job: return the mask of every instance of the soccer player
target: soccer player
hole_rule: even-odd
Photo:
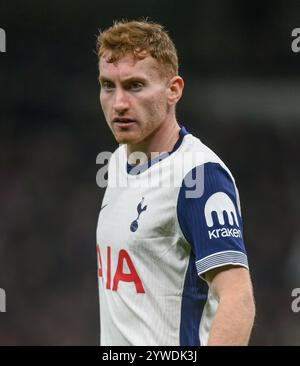
[[[178,72],[178,60],[175,46],[162,26],[148,21],[119,21],[98,35],[97,46],[99,62],[100,101],[107,123],[119,146],[110,158],[108,169],[108,183],[99,216],[97,231],[97,244],[101,334],[101,345],[191,346],[196,345],[247,345],[253,324],[255,309],[246,253],[243,240],[241,211],[238,192],[231,172],[217,155],[176,121],[175,107],[182,95],[184,83]]]

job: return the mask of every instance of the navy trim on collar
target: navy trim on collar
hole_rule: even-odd
[[[127,173],[131,175],[137,175],[143,172],[158,162],[166,158],[176,151],[180,146],[182,142],[185,135],[189,134],[189,133],[185,128],[185,127],[180,125],[181,128],[179,132],[179,137],[173,148],[170,152],[164,153],[163,153],[157,157],[141,165],[132,165],[127,162]]]

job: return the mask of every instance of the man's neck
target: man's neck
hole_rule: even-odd
[[[179,134],[180,128],[176,120],[172,123],[166,123],[162,125],[159,129],[155,131],[141,143],[133,145],[131,144],[127,144],[127,155],[129,164],[136,164],[137,159],[139,160],[139,164],[142,164],[149,160],[154,158],[164,152],[170,152],[173,148],[179,138]],[[139,152],[144,154],[144,159],[141,159]]]
[[[155,131],[142,142],[143,143],[132,145],[127,143],[127,155],[129,164],[136,164],[137,159],[139,160],[139,164],[143,164],[150,159],[152,159],[164,152],[170,152],[173,148],[179,137],[180,127],[175,119],[173,123],[164,123],[159,129]],[[144,159],[141,159],[139,153],[143,153]]]

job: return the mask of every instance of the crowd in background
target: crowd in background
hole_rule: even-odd
[[[1,315],[0,344],[97,344],[99,328],[95,234],[97,219],[103,192],[96,184],[96,156],[101,150],[101,132],[96,129],[88,141],[82,138],[82,131],[57,127],[28,132],[14,139],[9,134],[1,133],[1,171],[0,175],[1,209],[0,231],[1,235],[0,260],[1,286],[7,291],[7,314]],[[300,239],[299,218],[300,200],[298,192],[300,176],[294,161],[290,157],[300,155],[299,139],[300,129],[277,131],[269,127],[233,124],[230,128],[216,122],[197,126],[191,119],[185,126],[222,156],[234,174],[240,192],[244,225],[244,238],[246,243],[253,280],[257,305],[257,317],[252,340],[252,344],[296,344],[299,338],[298,315],[291,311],[291,289],[299,287],[300,276],[297,258],[300,252]],[[218,131],[217,137],[213,131],[216,127]],[[104,122],[99,115],[99,124]],[[94,148],[86,149],[91,144]]]
[[[124,3],[118,7],[108,4],[105,12],[95,0],[83,6],[84,10],[75,1],[63,8],[53,1],[43,8],[39,4],[16,7],[9,5],[1,12],[7,36],[7,53],[0,56],[0,288],[5,289],[7,298],[7,313],[0,313],[0,345],[95,345],[99,343],[99,316],[97,282],[96,236],[97,217],[104,191],[96,186],[96,155],[102,151],[113,151],[116,146],[100,111],[97,80],[97,59],[93,52],[97,28],[110,25],[113,19],[123,17],[133,18],[149,15],[167,26],[178,47],[182,72],[186,82],[186,93],[178,108],[178,120],[192,133],[219,154],[233,173],[240,193],[244,226],[244,234],[254,286],[257,309],[257,315],[251,345],[300,345],[300,313],[294,313],[291,308],[293,288],[300,287],[300,229],[299,220],[300,202],[299,187],[300,121],[283,119],[281,125],[260,115],[259,109],[243,118],[233,118],[228,124],[212,113],[214,105],[205,105],[201,114],[201,102],[189,90],[190,81],[201,90],[202,80],[225,78],[229,88],[232,80],[255,77],[261,81],[283,79],[295,83],[300,58],[290,54],[290,30],[296,26],[297,3],[291,0],[289,7],[282,2],[254,1],[249,6],[233,0],[218,6],[212,1],[191,1],[189,6],[164,4],[155,0],[148,1],[142,8],[138,1],[131,0],[131,9]],[[236,106],[233,104],[227,107],[234,111]]]

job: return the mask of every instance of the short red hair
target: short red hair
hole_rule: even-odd
[[[97,52],[99,60],[107,50],[111,52],[110,58],[108,62],[115,62],[126,54],[131,54],[137,59],[142,59],[149,55],[158,61],[164,69],[164,74],[169,77],[177,76],[178,72],[178,60],[177,51],[173,42],[162,25],[147,20],[133,21],[122,20],[120,21],[115,21],[113,25],[99,34],[97,38]]]

